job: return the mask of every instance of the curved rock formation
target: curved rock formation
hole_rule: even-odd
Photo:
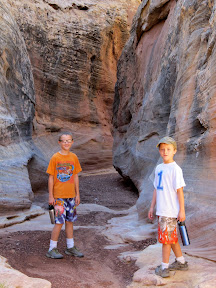
[[[216,22],[215,13],[216,1],[194,0],[176,1],[172,0],[154,1],[142,1],[135,18],[130,38],[122,53],[118,65],[118,77],[114,105],[114,136],[113,161],[116,168],[123,176],[131,179],[139,189],[140,195],[137,205],[140,218],[146,218],[153,189],[152,180],[152,172],[159,159],[159,155],[156,146],[158,139],[166,135],[174,136],[178,144],[178,150],[175,160],[183,168],[184,176],[186,181],[185,196],[187,208],[188,224],[192,240],[191,253],[215,260],[216,258],[214,233],[215,229],[215,195],[216,151],[214,147],[216,131],[215,116],[216,112],[215,99],[215,61],[216,57],[215,40],[215,32]]]
[[[34,115],[34,107],[35,103],[33,79],[30,62],[24,41],[17,25],[7,8],[1,2],[0,5],[0,83],[0,152],[1,156],[0,167],[1,171],[0,176],[0,213],[16,209],[26,209],[30,207],[33,196],[30,181],[28,175],[27,165],[32,153],[30,145],[28,142],[31,138],[32,130],[32,123]]]

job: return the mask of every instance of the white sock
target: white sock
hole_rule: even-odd
[[[169,265],[169,263],[165,263],[163,262],[161,263],[162,269],[162,270],[167,269],[168,269]]]
[[[74,247],[74,239],[72,238],[68,238],[66,240],[68,250],[69,249]]]
[[[58,241],[56,241],[50,240],[50,245],[49,250],[50,252],[53,248],[57,248],[57,245]]]
[[[177,257],[176,260],[182,264],[186,263],[185,262],[185,260],[184,256],[180,256],[182,257]]]

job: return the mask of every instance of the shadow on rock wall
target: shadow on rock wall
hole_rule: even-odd
[[[216,139],[215,104],[215,61],[216,57],[215,40],[215,30],[216,26],[215,9],[216,1],[199,0],[193,1],[173,1],[165,0],[163,1],[142,1],[134,20],[130,38],[125,47],[118,63],[118,72],[114,105],[114,133],[113,162],[115,167],[123,176],[131,179],[139,189],[140,195],[137,205],[140,218],[146,218],[153,190],[152,180],[154,167],[159,162],[159,154],[156,148],[157,141],[165,135],[173,136],[179,145],[175,160],[183,169],[186,182],[185,195],[189,228],[194,246],[191,246],[191,251],[198,255],[215,260],[216,259],[214,234],[215,228],[215,192],[216,152],[214,145]],[[208,241],[208,248],[202,249],[204,244]]]

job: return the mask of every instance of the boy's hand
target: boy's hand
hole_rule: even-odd
[[[153,220],[154,217],[153,214],[154,209],[152,208],[150,208],[148,214],[148,218],[151,220]]]
[[[186,217],[185,215],[185,211],[179,211],[179,212],[178,216],[177,221],[181,221],[179,222],[185,221]]]
[[[182,187],[178,189],[177,188],[177,192],[179,203],[180,208],[178,216],[177,221],[181,221],[179,222],[185,221],[186,217],[185,215],[184,200],[183,187]]]
[[[49,196],[49,204],[54,206],[55,204],[55,200],[53,196]]]
[[[80,203],[80,195],[77,195],[75,199],[75,203],[77,207]]]

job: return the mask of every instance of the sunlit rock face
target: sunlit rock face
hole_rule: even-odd
[[[74,148],[80,159],[84,169],[93,169],[104,168],[112,166],[112,139],[111,130],[112,108],[114,96],[114,88],[116,80],[117,61],[128,38],[132,19],[141,1],[140,0],[108,1],[91,0],[83,1],[53,1],[49,0],[29,1],[8,0],[8,4],[11,8],[25,40],[31,61],[34,77],[36,97],[36,113],[34,121],[34,132],[33,137],[43,158],[47,160],[54,152],[58,151],[57,136],[58,132],[69,130],[73,131],[75,143]],[[32,169],[36,168],[32,164]]]
[[[216,151],[215,147],[216,133],[216,104],[215,76],[216,64],[215,34],[216,22],[215,13],[216,1],[187,0],[165,1],[142,1],[134,20],[130,38],[123,51],[118,64],[118,72],[114,105],[114,133],[113,162],[115,167],[123,176],[131,179],[139,189],[140,195],[137,205],[140,218],[146,218],[153,189],[153,170],[159,159],[159,154],[156,148],[157,141],[166,134],[172,136],[176,139],[178,146],[178,151],[175,157],[176,162],[182,167],[186,183],[185,196],[188,227],[191,234],[192,242],[190,253],[216,260],[214,230],[215,232],[215,217],[214,208],[216,203],[215,198]]]
[[[35,103],[33,79],[32,75],[30,62],[24,41],[17,25],[6,6],[0,3],[0,156],[0,215],[6,211],[18,209],[26,209],[30,207],[33,195],[28,175],[27,164],[32,155],[31,146],[28,142],[31,140],[32,128],[32,123],[34,115],[34,107]]]
[[[0,257],[0,265],[1,285],[3,287],[23,287],[27,288],[36,287],[51,288],[51,284],[49,281],[39,278],[32,278],[27,276],[19,271],[12,268],[7,261],[7,259],[1,256]]]

